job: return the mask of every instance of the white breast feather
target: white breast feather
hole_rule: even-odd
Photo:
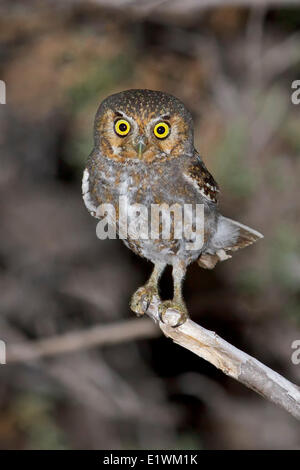
[[[89,173],[87,169],[87,167],[84,171],[83,175],[82,184],[82,194],[85,205],[88,210],[91,214],[91,215],[95,217],[97,208],[94,204],[91,199],[89,188]]]

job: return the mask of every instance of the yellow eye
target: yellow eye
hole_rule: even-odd
[[[160,122],[156,124],[153,131],[155,136],[160,139],[164,139],[165,138],[169,135],[170,131],[170,126],[165,122]]]
[[[117,134],[118,135],[122,137],[126,136],[129,132],[131,127],[129,123],[129,122],[124,119],[120,119],[115,122],[114,129]]]

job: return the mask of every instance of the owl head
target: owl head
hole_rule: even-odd
[[[164,92],[140,89],[132,89],[109,96],[100,105],[95,118],[95,148],[100,151],[102,155],[118,161],[141,160],[151,163],[164,157],[175,158],[183,154],[191,154],[193,150],[193,124],[191,115],[180,100]]]

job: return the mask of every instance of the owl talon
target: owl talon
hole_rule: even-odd
[[[142,316],[148,309],[154,297],[158,297],[159,295],[157,289],[154,287],[148,286],[144,286],[140,288],[139,288],[133,295],[131,299],[130,306],[131,310],[138,316]]]
[[[164,301],[159,305],[158,310],[160,321],[166,324],[175,328],[184,324],[189,317],[188,312],[184,304],[185,303],[170,301]]]

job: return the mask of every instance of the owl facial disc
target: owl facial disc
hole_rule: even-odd
[[[170,159],[192,154],[193,150],[193,125],[191,115],[180,100],[163,92],[137,89],[138,90],[129,90],[112,95],[104,100],[99,107],[95,122],[95,147],[108,158],[123,162],[131,160],[142,161],[150,163],[166,158]]]

